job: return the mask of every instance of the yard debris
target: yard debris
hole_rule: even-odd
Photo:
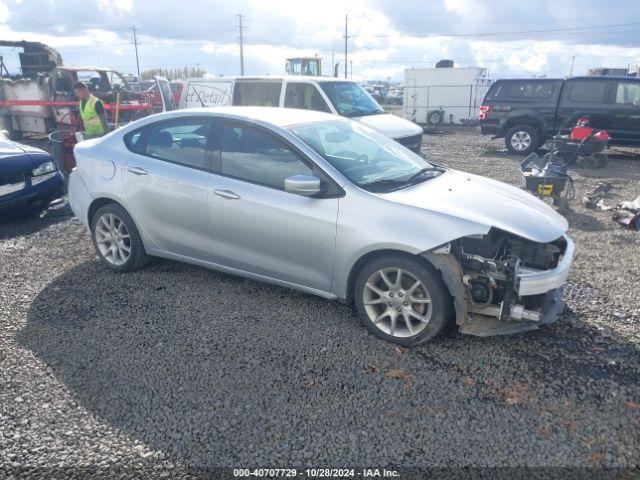
[[[640,195],[632,201],[626,201],[619,204],[613,214],[613,219],[619,224],[623,226],[637,230],[640,230]]]
[[[403,369],[393,369],[386,372],[385,376],[392,378],[404,379],[407,380],[408,376],[407,372]]]
[[[583,197],[582,204],[587,208],[594,208],[597,206],[604,210],[609,208],[604,208],[600,205],[603,201],[607,194],[612,188],[612,184],[606,181],[601,181],[592,188],[591,190],[587,191]]]
[[[583,206],[590,209],[597,208],[603,211],[613,211],[613,220],[619,224],[626,227],[632,228],[636,230],[640,230],[640,196],[631,201],[625,201],[615,206],[607,205],[604,200],[612,188],[612,184],[606,181],[601,181],[591,189],[585,193],[582,200]]]
[[[639,403],[632,401],[628,401],[624,404],[628,407],[634,409],[640,409],[640,403]]]
[[[476,380],[471,377],[465,377],[463,380],[463,384],[470,387],[475,386],[477,382],[476,381]]]

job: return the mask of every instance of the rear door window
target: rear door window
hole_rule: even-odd
[[[515,100],[520,99],[549,99],[554,93],[558,82],[546,81],[540,81],[532,80],[530,81],[514,81],[495,83],[493,89],[493,98],[504,100],[511,99]]]
[[[150,126],[145,152],[148,156],[191,167],[202,169],[208,168],[207,161],[207,140],[210,128],[210,120],[206,118],[179,118],[174,120],[157,123]]]
[[[607,82],[603,80],[574,80],[569,82],[569,90],[567,98],[569,102],[576,103],[604,103]]]
[[[313,84],[301,82],[299,83],[287,83],[285,94],[284,107],[291,108],[313,110],[332,113],[318,89]]]
[[[250,82],[236,82],[233,97],[233,106],[263,106],[278,107],[281,93],[282,83],[273,81],[263,82],[252,81]]]

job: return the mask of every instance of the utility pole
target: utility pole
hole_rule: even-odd
[[[575,60],[575,56],[576,55],[572,56],[572,59],[570,72],[570,76],[573,76],[574,66]]]
[[[244,60],[243,45],[244,41],[243,30],[243,16],[242,14],[238,14],[239,24],[238,23],[239,31],[239,36],[240,58],[240,75],[244,77]]]
[[[353,79],[353,60],[350,60],[350,79]]]
[[[140,67],[139,63],[138,46],[136,31],[136,28],[135,23],[132,27],[134,41],[133,42],[135,49],[136,60],[138,81],[140,81]]]
[[[335,76],[335,50],[333,49],[332,48],[331,66],[331,75],[332,77]]]
[[[344,78],[347,79],[348,75],[348,15],[345,15],[345,19],[344,50]]]

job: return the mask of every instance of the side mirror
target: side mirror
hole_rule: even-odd
[[[288,177],[284,181],[284,187],[286,192],[287,192],[304,196],[312,196],[318,194],[321,190],[321,182],[317,177],[310,175],[296,175]]]

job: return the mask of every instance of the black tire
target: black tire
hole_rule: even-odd
[[[129,272],[141,268],[149,262],[150,258],[147,254],[137,228],[132,218],[124,208],[114,202],[103,206],[96,211],[91,219],[91,235],[95,251],[103,264],[110,269],[117,272]],[[117,265],[106,259],[101,252],[96,239],[96,226],[100,218],[107,214],[113,215],[122,221],[129,235],[129,244],[130,252],[128,258],[124,263]]]
[[[591,155],[587,156],[585,156],[580,159],[577,163],[578,166],[582,168],[595,169],[597,166],[597,159],[595,158]]]
[[[15,141],[19,141],[23,139],[24,137],[24,132],[20,130],[13,130],[10,132],[10,136],[11,140]]]
[[[374,335],[379,338],[404,347],[415,346],[428,341],[442,333],[452,319],[452,301],[447,289],[443,282],[439,273],[427,262],[418,258],[398,254],[375,258],[368,263],[359,271],[354,284],[354,301],[361,323]],[[367,280],[378,271],[384,269],[397,269],[399,268],[409,273],[424,285],[431,300],[431,317],[426,325],[420,332],[413,336],[400,337],[391,335],[378,328],[371,319],[365,305],[364,293]],[[382,305],[378,308],[386,309],[386,306]],[[398,321],[405,323],[402,319]]]
[[[441,111],[436,110],[428,112],[427,117],[427,123],[430,125],[438,125],[442,123],[443,121],[443,112]]]
[[[609,160],[607,155],[603,153],[599,152],[591,155],[595,160],[596,169],[597,168],[603,168],[607,166]]]
[[[520,155],[528,155],[536,150],[539,145],[539,133],[533,126],[526,124],[520,124],[512,127],[506,132],[505,139],[505,145],[509,152]]]

